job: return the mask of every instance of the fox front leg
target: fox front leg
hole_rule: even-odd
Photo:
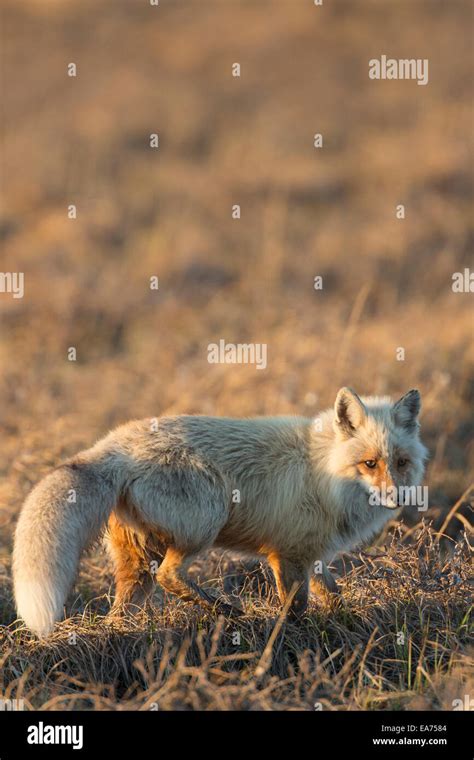
[[[164,559],[157,573],[157,580],[165,590],[184,600],[215,608],[219,612],[226,615],[241,615],[243,609],[239,600],[226,601],[217,594],[214,589],[203,589],[189,577],[187,571],[196,553],[192,552],[188,553],[175,547],[169,546]]]
[[[293,620],[302,616],[307,609],[309,593],[310,569],[307,564],[303,562],[299,559],[287,558],[277,555],[270,555],[268,560],[274,574],[281,603],[285,605],[290,597],[288,612],[288,618]]]
[[[314,571],[311,577],[310,585],[311,593],[318,596],[322,595],[330,598],[329,595],[340,595],[340,591],[338,587],[335,579],[325,563],[321,561],[314,562]]]

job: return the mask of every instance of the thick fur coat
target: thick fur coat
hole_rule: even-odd
[[[400,513],[396,500],[383,497],[384,487],[420,484],[427,451],[420,441],[417,420],[420,408],[419,391],[411,391],[394,404],[387,398],[361,398],[345,387],[337,395],[335,406],[314,419],[295,417],[239,419],[186,416],[129,422],[51,472],[34,488],[25,501],[16,530],[13,567],[15,597],[19,614],[36,634],[47,635],[62,616],[65,600],[74,582],[81,554],[109,523],[108,547],[115,565],[117,585],[116,610],[146,601],[156,579],[165,589],[185,599],[216,605],[216,598],[189,580],[186,570],[195,555],[213,545],[269,558],[282,602],[288,601],[290,614],[300,615],[306,608],[310,580],[315,561],[323,563],[321,582],[334,589],[335,585],[325,565],[339,552],[368,541],[387,521]],[[382,497],[376,506],[368,496],[379,488]]]

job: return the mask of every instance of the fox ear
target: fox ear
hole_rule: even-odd
[[[408,430],[412,430],[416,429],[418,425],[417,418],[420,412],[421,406],[421,395],[417,389],[413,389],[409,391],[396,402],[393,408],[393,415],[395,420],[398,425]]]
[[[334,410],[335,410],[335,419],[334,423],[335,429],[341,433],[346,437],[352,436],[358,427],[362,424],[366,417],[366,410],[361,400],[355,392],[349,388],[344,387],[339,390],[336,398]]]

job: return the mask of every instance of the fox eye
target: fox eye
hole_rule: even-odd
[[[405,458],[399,458],[397,463],[399,468],[403,468],[407,463],[409,461]]]
[[[364,463],[367,468],[371,469],[375,468],[377,463],[376,460],[365,460]]]

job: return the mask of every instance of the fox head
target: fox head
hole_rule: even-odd
[[[423,476],[427,450],[420,441],[418,417],[422,405],[419,390],[410,390],[395,403],[388,398],[369,397],[361,399],[353,390],[345,387],[339,390],[335,402],[333,423],[336,440],[332,460],[333,469],[341,476],[358,482],[368,493],[379,497],[378,503],[387,508],[395,509],[402,504],[401,493],[406,499],[407,489],[420,484]]]

